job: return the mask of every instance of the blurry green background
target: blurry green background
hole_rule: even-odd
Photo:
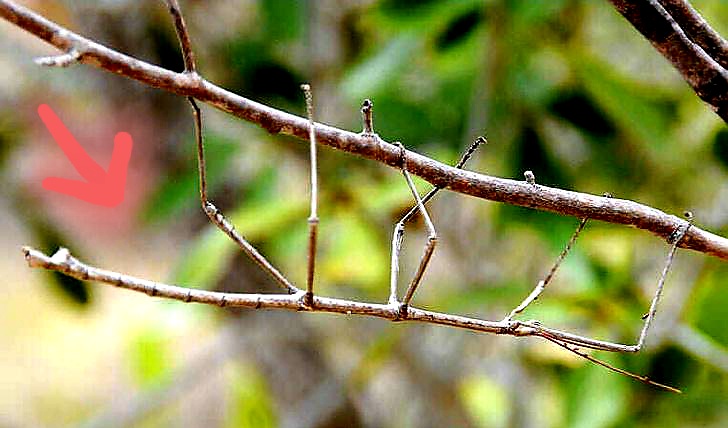
[[[669,394],[606,371],[538,339],[498,337],[433,326],[391,323],[360,317],[224,309],[166,301],[27,268],[18,248],[30,244],[52,253],[61,244],[85,262],[141,277],[211,290],[274,292],[277,288],[219,232],[209,225],[199,207],[191,114],[185,100],[87,66],[53,69],[37,67],[31,59],[57,51],[7,23],[0,21],[0,223],[0,427],[77,426],[488,427],[675,427],[728,425],[728,263],[697,253],[679,251],[646,350],[636,355],[598,355],[609,362],[682,389],[683,395]],[[203,76],[248,98],[301,115],[305,109],[299,83],[312,83],[318,121],[359,132],[359,105],[366,96],[375,102],[375,129],[385,140],[400,140],[410,149],[451,164],[478,134],[491,142],[477,153],[467,169],[518,179],[530,168],[540,184],[634,200],[675,214],[690,208],[702,228],[728,236],[728,129],[697,97],[663,58],[604,1],[551,0],[489,1],[368,1],[183,0],[182,4]],[[499,320],[542,278],[578,223],[575,219],[442,192],[429,207],[441,241],[413,304],[429,309]],[[308,143],[270,134],[204,105],[212,198],[256,246],[299,285],[305,283]],[[389,247],[393,225],[413,202],[400,173],[379,164],[320,147],[320,245],[317,290],[327,295],[384,303],[388,295]],[[544,296],[523,315],[554,327],[609,340],[634,343],[668,249],[664,241],[632,228],[591,222]],[[109,0],[99,2],[34,0],[21,2],[52,20],[121,51],[174,70],[183,68],[173,29],[163,1]],[[36,115],[39,103],[48,103],[100,164],[107,166],[115,132],[129,131],[135,140],[124,204],[115,209],[99,208],[40,188],[46,176],[77,176]],[[409,225],[404,246],[401,288],[417,266],[426,235],[420,218]],[[728,35],[728,3],[704,0],[693,3],[718,30]]]

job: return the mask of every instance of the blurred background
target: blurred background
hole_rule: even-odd
[[[0,274],[0,426],[271,427],[614,427],[728,426],[728,263],[697,253],[679,250],[646,350],[636,355],[597,355],[610,363],[683,389],[683,396],[662,392],[590,364],[542,340],[498,337],[427,325],[397,324],[361,317],[225,309],[171,302],[27,268],[19,247],[28,244],[52,253],[61,245],[89,264],[145,278],[199,288],[237,292],[277,292],[275,285],[207,220],[198,205],[192,118],[186,100],[85,65],[53,70],[36,66],[31,59],[57,51],[4,21],[0,21]],[[676,214],[690,208],[701,228],[728,235],[728,128],[697,97],[660,55],[604,1],[552,0],[306,1],[249,0],[183,1],[182,5],[203,76],[248,98],[300,115],[305,113],[300,83],[312,83],[317,121],[359,132],[361,99],[374,100],[375,129],[385,140],[400,140],[410,149],[451,164],[478,134],[490,139],[467,166],[472,170],[517,180],[530,168],[540,184],[634,200]],[[549,268],[579,222],[575,219],[442,192],[429,206],[441,240],[413,304],[428,309],[498,320],[523,299]],[[211,197],[247,237],[297,284],[305,284],[309,171],[307,142],[267,134],[261,129],[203,105]],[[320,147],[320,228],[316,291],[332,296],[385,303],[388,295],[389,247],[393,225],[413,203],[401,174],[380,164]],[[592,337],[634,343],[669,247],[648,232],[591,221],[547,292],[521,316]],[[37,0],[21,2],[48,18],[115,49],[174,70],[183,69],[171,20],[162,1],[123,0],[85,1]],[[36,115],[40,103],[48,103],[101,166],[108,166],[115,133],[129,131],[135,140],[124,204],[110,210],[41,189],[43,177],[79,177]],[[403,250],[401,290],[416,268],[426,236],[421,218],[409,224]],[[712,25],[728,35],[728,4],[704,0],[693,2]]]

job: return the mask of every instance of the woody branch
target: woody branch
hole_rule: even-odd
[[[308,142],[310,126],[307,119],[269,107],[228,91],[206,80],[196,73],[177,73],[139,60],[111,49],[68,30],[9,0],[0,0],[0,16],[10,22],[58,48],[66,55],[72,52],[78,62],[94,66],[176,94],[197,99],[240,118],[260,126],[273,134],[291,135]],[[485,199],[571,216],[631,226],[648,231],[668,241],[672,232],[684,221],[678,217],[633,201],[581,193],[540,185],[534,186],[524,181],[495,177],[455,168],[411,151],[404,151],[409,172],[422,178],[437,187]],[[359,134],[318,123],[314,126],[317,143],[380,162],[398,169],[402,163],[402,153],[398,147],[372,134]],[[728,239],[693,226],[680,243],[680,247],[697,251],[728,260]]]

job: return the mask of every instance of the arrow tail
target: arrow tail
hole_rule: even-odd
[[[103,180],[107,173],[90,157],[65,126],[60,119],[47,104],[41,104],[38,108],[38,113],[44,124],[81,176],[90,182]]]

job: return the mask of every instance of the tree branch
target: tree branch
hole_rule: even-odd
[[[682,0],[659,0],[660,3],[691,40],[698,45],[712,58],[721,65],[724,69],[728,69],[728,42],[708,24],[708,23],[691,5],[688,1]]]
[[[707,25],[685,0],[610,0],[617,11],[621,14],[667,59],[671,62],[702,100],[709,104],[722,119],[728,123],[728,72],[718,62],[725,57],[725,41]],[[720,56],[712,57],[716,53],[720,53]]]
[[[284,112],[250,100],[212,84],[195,73],[176,73],[120,53],[76,34],[9,0],[0,0],[0,17],[33,34],[65,52],[75,49],[78,53],[78,61],[103,69],[176,94],[195,98],[242,119],[257,124],[273,134],[291,135],[308,142],[310,126],[307,119]],[[670,234],[685,222],[680,218],[632,201],[580,193],[480,174],[455,168],[410,151],[405,151],[408,171],[438,187],[481,198],[571,216],[633,226],[651,232],[669,242]],[[316,139],[318,143],[380,162],[398,169],[402,161],[400,149],[374,135],[357,134],[322,124],[316,124]],[[728,260],[728,239],[693,226],[681,242],[680,247],[690,249]],[[701,51],[704,61],[695,65],[706,65],[706,76],[711,75],[716,84],[723,81],[728,89],[725,73],[716,71],[717,63]],[[664,22],[671,22],[679,29],[664,11],[657,14]],[[710,88],[701,74],[697,80],[705,85],[700,88]],[[690,47],[696,46],[680,32]],[[624,2],[612,0],[615,6]],[[660,37],[665,38],[664,30]]]

